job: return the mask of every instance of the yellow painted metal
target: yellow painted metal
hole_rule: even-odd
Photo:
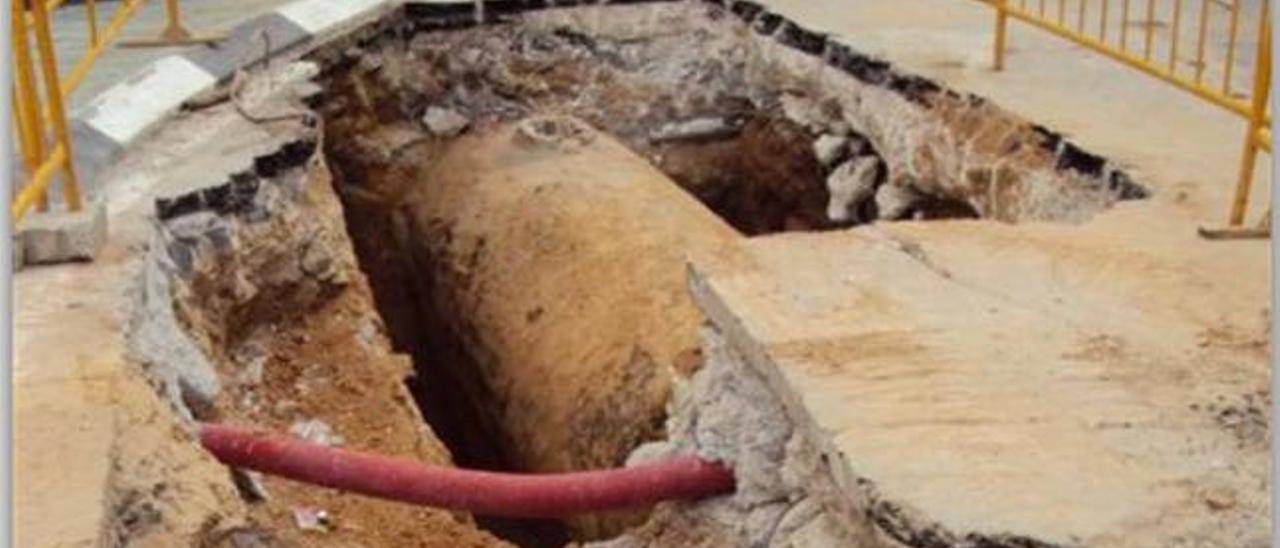
[[[1251,188],[1257,153],[1264,138],[1268,150],[1271,143],[1269,133],[1264,133],[1267,106],[1271,83],[1271,31],[1267,4],[1264,2],[1261,17],[1252,96],[1252,114],[1249,121],[1236,189],[1228,222],[1232,226],[1240,226],[1243,222],[1247,209],[1248,199]]]
[[[1228,44],[1224,66],[1223,77],[1222,92],[1227,95],[1231,95],[1231,80],[1234,62],[1238,28],[1241,4],[1240,0],[1233,0],[1230,7],[1231,13],[1228,38]]]
[[[1181,11],[1183,0],[1174,0],[1174,7],[1171,31],[1170,48],[1168,63],[1168,72],[1176,75],[1178,47],[1180,40],[1181,24]]]
[[[1103,0],[1101,14],[1100,23],[1099,40],[1105,43],[1107,34],[1107,26],[1109,11],[1109,0]]]
[[[1123,0],[1122,7],[1120,37],[1120,47],[1121,51],[1126,51],[1128,44],[1127,35],[1128,37],[1129,18],[1128,20],[1129,14],[1130,0]]]
[[[1142,52],[1129,51],[1127,44],[1128,0],[1121,5],[1122,19],[1119,45],[1106,41],[1108,10],[1107,0],[1102,0],[1097,37],[1084,31],[1080,21],[1073,30],[1065,21],[1054,20],[1023,6],[1012,5],[1006,0],[978,0],[993,7],[996,12],[995,68],[1003,69],[1009,19],[1017,20],[1071,41],[1192,94],[1207,103],[1217,106],[1242,117],[1248,122],[1236,191],[1229,217],[1231,226],[1239,226],[1245,215],[1258,151],[1272,151],[1271,115],[1268,108],[1271,79],[1271,30],[1269,18],[1269,1],[1263,1],[1257,35],[1258,48],[1254,60],[1252,91],[1246,98],[1234,94],[1230,85],[1240,34],[1238,23],[1243,4],[1238,0],[1226,5],[1231,18],[1225,63],[1222,67],[1224,81],[1222,86],[1208,85],[1203,81],[1207,68],[1205,47],[1208,40],[1210,23],[1209,0],[1202,0],[1197,32],[1195,75],[1180,75],[1177,67],[1182,23],[1182,0],[1173,0],[1173,17],[1167,59],[1155,60],[1155,1],[1148,0]]]
[[[13,97],[15,102],[14,117],[17,127],[22,158],[28,170],[35,170],[44,156],[43,128],[39,116],[39,94],[35,81],[34,70],[24,23],[24,14],[20,3],[12,2],[11,22],[12,24],[11,35],[14,53],[14,84]],[[38,205],[41,210],[47,210],[48,206],[47,196],[42,193],[38,199]]]
[[[100,42],[88,49],[84,55],[68,73],[63,81],[62,90],[63,94],[67,95],[80,85],[98,58],[114,38],[124,27],[146,0],[124,0],[116,9],[112,19],[102,33]]]
[[[27,185],[22,188],[14,198],[11,208],[11,214],[15,223],[22,218],[29,209],[39,200],[47,195],[47,187],[51,180],[54,172],[58,167],[68,162],[68,155],[67,150],[62,144],[58,144],[49,156],[32,175]]]
[[[996,9],[995,40],[994,51],[994,70],[999,71],[1004,68],[1004,55],[1007,32],[1008,15],[1007,8],[1008,0],[994,0],[993,4]]]
[[[158,37],[153,39],[140,39],[124,40],[119,43],[119,47],[130,48],[157,47],[208,44],[221,40],[225,36],[218,34],[213,34],[198,36],[194,35],[182,25],[180,9],[178,0],[165,0],[166,24],[160,32]]]
[[[15,120],[26,125],[26,130],[20,134],[24,158],[30,159],[28,169],[35,169],[35,164],[44,156],[41,120],[38,116],[40,105],[39,97],[35,82],[35,76],[26,33],[23,24],[23,10],[20,2],[12,1],[12,36],[14,56],[14,97],[18,104],[15,110]]]
[[[21,150],[20,156],[29,174],[28,179],[14,198],[12,209],[16,223],[33,205],[47,210],[48,198],[47,190],[55,175],[60,172],[67,207],[74,211],[82,207],[82,198],[76,172],[72,160],[72,144],[64,106],[67,97],[83,80],[102,53],[146,0],[121,0],[105,27],[99,26],[96,0],[85,0],[88,49],[63,79],[57,71],[56,48],[52,37],[50,12],[63,4],[63,0],[10,0],[13,49],[14,87],[13,92],[15,128]],[[34,31],[38,56],[30,50],[29,40]]]
[[[1198,84],[1202,82],[1206,66],[1205,59],[1205,48],[1209,19],[1209,0],[1201,0],[1201,9],[1199,21],[1199,28],[1197,44],[1197,51],[1195,65],[1195,82]]]
[[[58,73],[55,53],[48,14],[44,3],[36,1],[31,4],[36,19],[34,26],[46,93],[51,117],[50,123],[57,145],[63,152],[63,157],[59,162],[63,170],[64,195],[69,209],[76,211],[82,207],[78,183],[72,161],[70,137],[66,124],[66,119]]]
[[[1038,17],[1034,14],[1016,7],[1005,5],[1004,12],[1006,16],[1026,23],[1075,42],[1092,50],[1189,92],[1210,103],[1236,113],[1242,116],[1249,117],[1252,106],[1248,101],[1239,98],[1224,96],[1218,89],[1183,78],[1164,70],[1159,66],[1131,53],[1123,51],[1090,36],[1078,34],[1068,28]],[[978,0],[996,6],[1000,0]]]
[[[1151,58],[1152,54],[1154,31],[1156,23],[1155,18],[1155,0],[1148,0],[1147,4],[1146,17],[1144,23],[1145,30],[1144,43],[1144,49],[1143,58],[1148,62]]]
[[[97,46],[99,43],[96,4],[96,0],[85,0],[85,6],[90,40],[89,41],[91,47]]]

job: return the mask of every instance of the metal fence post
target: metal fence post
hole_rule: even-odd
[[[998,71],[1003,70],[1008,18],[1007,7],[1007,0],[996,0],[993,4],[996,11],[995,33],[994,56],[994,63],[993,70]]]
[[[1266,126],[1267,110],[1271,79],[1271,35],[1269,17],[1265,3],[1261,19],[1258,43],[1258,49],[1255,59],[1255,67],[1251,106],[1238,180],[1228,222],[1231,227],[1240,226],[1244,220],[1256,162],[1257,152],[1263,145],[1262,133]]]
[[[66,124],[66,119],[58,73],[49,15],[43,1],[35,1],[30,4],[35,18],[34,24],[41,67],[44,78],[44,87],[50,111],[51,125],[58,146],[65,152],[61,167],[64,175],[63,186],[67,207],[74,211],[81,209],[81,197],[73,164],[71,150],[70,136]]]

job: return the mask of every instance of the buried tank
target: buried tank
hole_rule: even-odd
[[[428,420],[435,423],[461,463],[534,472],[554,472],[619,466],[635,446],[661,438],[672,378],[688,374],[698,361],[700,316],[684,289],[687,255],[702,252],[730,258],[736,251],[734,230],[621,144],[573,117],[541,116],[474,132],[437,148],[426,142],[402,150],[390,166],[361,160],[370,156],[332,144],[331,161],[340,166],[337,186],[345,198],[356,249],[364,258],[385,316],[418,358],[416,387]],[[636,523],[641,514],[572,519],[578,537],[595,539]],[[451,429],[461,416],[471,423]]]

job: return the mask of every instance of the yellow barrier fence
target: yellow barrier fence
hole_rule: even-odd
[[[66,114],[67,98],[83,81],[100,57],[146,0],[120,0],[105,27],[99,25],[97,0],[84,0],[87,48],[83,56],[77,60],[64,77],[59,74],[56,49],[51,30],[51,14],[63,4],[63,0],[11,0],[14,83],[12,93],[15,132],[20,150],[20,158],[28,175],[12,199],[11,211],[15,224],[33,207],[48,210],[48,191],[55,175],[60,173],[66,207],[73,211],[81,209],[83,198],[73,162],[72,145]],[[170,46],[209,42],[219,37],[194,37],[181,25],[178,0],[165,0],[166,24],[158,39],[132,41],[131,46]],[[35,51],[30,46],[34,37]]]
[[[1243,118],[1247,125],[1236,188],[1227,222],[1235,228],[1244,222],[1258,151],[1273,149],[1268,104],[1271,79],[1271,33],[1269,1],[1219,0],[1006,0],[978,0],[992,6],[996,11],[994,57],[995,70],[1003,70],[1009,19],[1017,20],[1071,41],[1193,94],[1197,97]],[[1253,38],[1256,45],[1251,68],[1245,75],[1239,70],[1241,38]],[[1195,42],[1193,50],[1179,49],[1184,46],[1184,33]],[[1211,44],[1218,46],[1225,43],[1218,52],[1209,51]],[[1130,27],[1138,27],[1139,31],[1131,34]]]

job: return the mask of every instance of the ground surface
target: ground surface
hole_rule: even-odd
[[[712,278],[766,341],[820,421],[834,432],[857,471],[876,480],[885,497],[919,509],[948,527],[1011,529],[1019,533],[1117,542],[1116,529],[1178,536],[1187,544],[1245,545],[1265,540],[1266,443],[1269,241],[1207,242],[1194,237],[1194,227],[1224,219],[1244,127],[1240,121],[1186,95],[1058,41],[1015,25],[1008,70],[998,74],[987,71],[991,17],[983,5],[957,0],[907,0],[891,3],[771,2],[809,24],[838,32],[853,44],[1065,131],[1092,150],[1129,163],[1137,178],[1156,192],[1152,200],[1121,205],[1081,226],[1007,225],[982,221],[861,228],[841,234],[772,236],[749,243],[758,265],[712,272]],[[124,359],[125,292],[135,277],[152,195],[213,183],[274,143],[271,133],[225,115],[176,122],[161,137],[139,148],[110,180],[113,236],[97,263],[27,269],[15,276],[15,367],[17,540],[20,545],[90,545],[116,502],[104,498],[119,440],[145,434],[165,448],[184,438]],[[221,505],[234,496],[215,488],[225,471],[200,460],[194,446],[180,446],[170,463],[186,475],[185,500]],[[1045,524],[1025,508],[1052,507],[1062,519]],[[1096,456],[1097,469],[1080,470],[1079,455]],[[1265,201],[1268,179],[1262,177],[1255,205]]]
[[[1268,528],[1266,416],[1269,408],[1269,247],[1266,241],[1208,242],[1194,236],[1196,223],[1222,219],[1233,180],[1241,124],[1228,115],[1032,32],[1015,32],[1008,71],[997,75],[986,70],[988,11],[975,4],[919,1],[887,5],[866,3],[838,11],[828,4],[775,2],[786,12],[963,89],[973,90],[1065,132],[1098,152],[1131,163],[1137,179],[1156,191],[1151,200],[1122,204],[1079,226],[964,221],[879,225],[838,233],[769,236],[747,244],[760,263],[750,269],[708,267],[712,284],[753,333],[765,342],[822,426],[831,430],[856,473],[877,483],[885,498],[915,508],[952,529],[1012,532],[1059,542],[1152,545],[1265,545]]]

